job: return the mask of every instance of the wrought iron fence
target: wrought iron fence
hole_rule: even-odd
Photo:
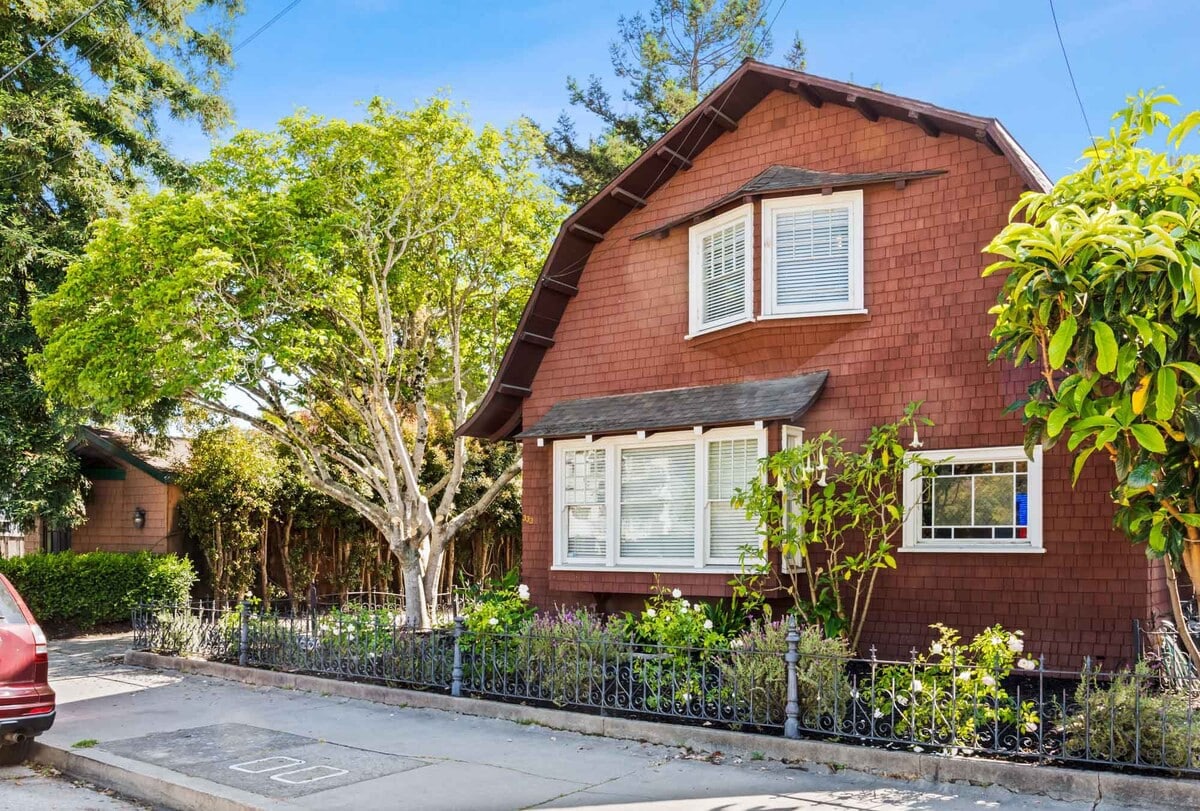
[[[663,646],[622,640],[609,633],[480,633],[468,631],[462,619],[428,632],[405,628],[398,606],[375,602],[338,601],[336,608],[315,604],[293,612],[288,606],[190,604],[177,606],[140,606],[134,611],[135,647],[167,653],[205,656],[254,666],[443,691],[451,694],[556,706],[578,710],[912,750],[993,756],[1044,763],[1072,763],[1200,776],[1200,678],[1169,675],[1144,665],[1125,673],[1101,672],[1086,661],[1081,671],[1049,670],[1042,660],[1022,659],[1018,669],[961,661],[953,654],[905,661],[799,654],[799,633],[790,629],[785,650]]]

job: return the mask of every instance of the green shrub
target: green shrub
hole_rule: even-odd
[[[1140,664],[1135,672],[1117,674],[1107,686],[1101,686],[1095,675],[1086,673],[1074,696],[1078,708],[1064,723],[1065,748],[1067,755],[1124,764],[1138,764],[1177,769],[1198,767],[1200,759],[1200,699],[1183,691],[1157,689],[1145,664]]]
[[[40,623],[63,623],[86,629],[99,623],[128,621],[132,610],[138,603],[176,603],[188,600],[196,575],[190,560],[172,555],[154,555],[147,553],[90,552],[86,553],[63,552],[52,554],[38,554],[0,560],[0,571],[11,580]]]
[[[997,734],[1036,735],[1042,721],[1032,701],[1017,702],[1002,684],[1014,670],[1035,670],[1039,662],[1025,656],[1022,631],[1010,632],[999,625],[984,629],[967,644],[961,644],[960,633],[939,623],[931,626],[939,634],[926,653],[917,655],[911,664],[884,667],[859,686],[871,707],[877,727],[905,741],[961,747],[998,746]]]
[[[771,622],[769,610],[766,617],[731,640],[729,657],[721,662],[722,683],[727,693],[727,700],[738,718],[749,723],[779,724],[785,720],[787,693],[786,664],[788,626],[782,622]],[[799,628],[797,674],[799,710],[802,723],[808,727],[817,727],[824,715],[839,719],[849,704],[849,688],[845,667],[849,654],[847,643],[842,637],[826,637],[817,625]]]
[[[529,591],[527,586],[519,583],[519,572],[515,567],[502,577],[472,586],[465,591],[463,613],[467,630],[472,633],[500,633],[507,634],[520,633],[533,619],[535,610],[529,603]]]

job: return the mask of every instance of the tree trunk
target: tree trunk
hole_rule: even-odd
[[[284,585],[291,605],[293,616],[296,612],[297,598],[294,588],[294,576],[292,563],[290,555],[290,541],[293,523],[293,516],[289,514],[279,533],[279,541],[280,555],[283,569]]]
[[[1178,588],[1177,578],[1173,564],[1168,555],[1161,559],[1165,571],[1172,610],[1180,638],[1195,670],[1200,673],[1200,651],[1191,635],[1183,612],[1182,603]],[[1186,556],[1186,547],[1195,544],[1185,544],[1185,558]],[[1192,584],[1195,588],[1195,580]]]
[[[431,625],[425,592],[424,579],[422,575],[420,555],[400,539],[400,551],[398,555],[403,572],[404,584],[405,624],[411,628],[429,629]]]

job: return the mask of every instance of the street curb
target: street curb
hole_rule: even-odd
[[[290,807],[272,800],[267,806],[249,794],[199,778],[193,778],[152,765],[134,761],[94,750],[79,752],[35,741],[29,756],[29,761],[54,768],[63,773],[95,783],[129,798],[178,811],[265,811]]]
[[[766,735],[595,715],[359,683],[129,650],[124,657],[127,665],[169,670],[224,679],[252,685],[304,691],[395,706],[441,710],[496,719],[525,722],[573,732],[707,751],[758,753],[775,760],[812,763],[879,776],[948,784],[995,785],[1019,794],[1043,795],[1061,801],[1101,802],[1139,806],[1150,804],[1179,808],[1200,808],[1200,781],[1183,780],[953,756],[915,753],[810,740],[795,740]]]

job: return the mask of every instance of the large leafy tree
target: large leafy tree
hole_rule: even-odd
[[[598,119],[603,128],[598,135],[584,139],[578,135],[575,122],[565,111],[548,137],[548,156],[558,190],[565,201],[578,206],[590,198],[693,108],[700,98],[722,78],[729,67],[744,59],[767,56],[772,52],[768,14],[778,13],[769,0],[654,0],[648,16],[639,14],[618,19],[618,38],[610,44],[610,58],[615,75],[627,84],[620,97],[624,103],[617,103],[598,77],[592,76],[585,87],[571,76],[567,83],[571,105]],[[797,35],[786,58],[790,66],[803,70],[806,49]]]
[[[228,109],[218,94],[221,70],[231,62],[228,27],[241,8],[241,0],[133,0],[95,4],[89,0],[44,0],[0,5],[0,75],[16,69],[0,86],[0,513],[27,527],[39,514],[59,523],[72,523],[81,516],[77,465],[65,449],[79,415],[50,407],[42,390],[29,374],[25,358],[40,345],[29,319],[30,305],[59,285],[67,264],[82,251],[88,221],[117,212],[128,194],[148,178],[167,183],[187,182],[186,168],[167,151],[157,134],[157,116],[196,121],[210,133],[228,119]]]
[[[1176,126],[1162,109],[1173,97],[1141,94],[1115,116],[1116,127],[1085,152],[1086,166],[1060,180],[1049,193],[1026,193],[1012,212],[1012,221],[985,249],[1003,258],[986,271],[1007,274],[1001,298],[995,309],[994,356],[1037,367],[1039,375],[1021,404],[1027,428],[1026,445],[1064,443],[1075,455],[1074,478],[1093,455],[1111,464],[1115,474],[1116,525],[1134,542],[1145,544],[1149,555],[1162,558],[1178,621],[1183,629],[1175,571],[1181,565],[1194,587],[1200,586],[1200,156],[1179,152],[1185,138],[1200,124],[1200,113],[1192,113]],[[1143,143],[1160,129],[1169,129],[1167,153]],[[1182,636],[1198,666],[1200,655],[1188,634]]]
[[[297,114],[269,133],[242,132],[197,170],[204,183],[196,192],[168,192],[135,198],[127,215],[96,222],[85,255],[72,265],[60,289],[37,305],[33,316],[46,347],[33,361],[49,392],[70,405],[91,407],[108,414],[138,412],[163,399],[178,400],[248,424],[286,446],[316,489],[357,512],[382,533],[403,569],[409,622],[429,624],[447,544],[504,491],[521,467],[516,458],[465,506],[458,502],[470,456],[465,438],[454,437],[440,477],[431,484],[422,476],[432,460],[430,428],[438,418],[461,426],[495,370],[562,211],[535,172],[540,139],[526,126],[478,131],[445,100],[436,99],[407,113],[373,100],[358,124]]]

